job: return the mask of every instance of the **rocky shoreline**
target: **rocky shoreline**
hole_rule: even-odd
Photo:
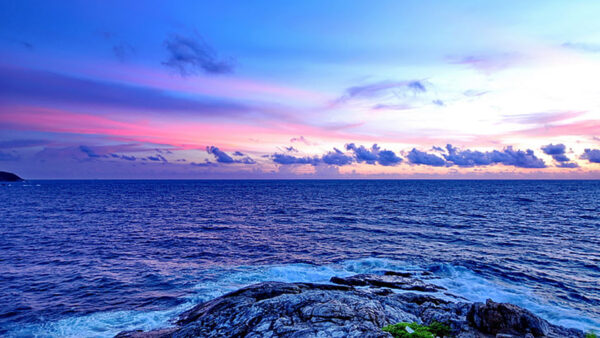
[[[200,304],[181,314],[172,327],[147,332],[133,331],[119,333],[116,337],[123,338],[192,337],[393,337],[390,333],[383,331],[382,327],[402,322],[423,324],[427,325],[434,322],[443,323],[451,329],[451,336],[459,338],[496,337],[585,337],[582,331],[554,325],[526,310],[512,304],[495,302],[489,299],[486,303],[471,303],[447,292],[444,288],[427,282],[427,272],[400,272],[388,271],[381,275],[373,274],[363,274],[347,277],[333,277],[329,284],[266,282],[252,285]]]

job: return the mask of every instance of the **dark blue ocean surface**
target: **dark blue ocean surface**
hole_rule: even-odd
[[[0,186],[0,336],[109,336],[126,329],[148,329],[168,325],[169,320],[194,304],[250,283],[266,280],[326,282],[331,276],[387,269],[429,269],[441,278],[436,282],[471,300],[492,299],[517,303],[558,324],[583,329],[600,328],[600,181],[35,181]]]

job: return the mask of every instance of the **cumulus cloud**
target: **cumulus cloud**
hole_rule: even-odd
[[[565,155],[566,150],[566,146],[563,144],[550,144],[540,147],[544,153],[551,156],[556,162],[560,162],[555,166],[563,168],[579,168],[578,164],[574,163],[570,163],[570,158]]]
[[[446,148],[449,153],[442,156],[448,161],[458,166],[464,167],[468,167],[488,165],[492,163],[490,158],[489,153],[484,153],[479,151],[463,150],[462,151],[457,148],[452,146],[451,144],[447,144]]]
[[[584,153],[581,157],[583,159],[587,159],[589,162],[594,163],[600,163],[600,149],[586,149],[585,148]]]
[[[303,136],[298,136],[300,137],[294,137],[290,139],[290,142],[294,143],[295,142],[303,143],[307,145],[316,145],[316,143],[311,142]]]
[[[545,162],[541,159],[535,156],[534,150],[528,149],[524,151],[520,150],[514,150],[512,146],[506,147],[503,151],[495,150],[489,152],[485,152],[469,150],[460,150],[449,144],[446,146],[448,153],[443,155],[446,161],[450,164],[464,167],[483,166],[493,164],[501,164],[509,166],[513,166],[523,168],[545,168],[546,166]]]
[[[561,155],[565,153],[566,149],[565,145],[563,144],[555,144],[557,145],[551,144],[547,144],[549,145],[542,146],[541,148],[544,153],[548,155]]]
[[[552,157],[555,161],[560,162],[567,162],[571,160],[564,154],[555,154],[557,155],[552,155]]]
[[[35,159],[43,161],[56,161],[57,159],[68,160],[75,160],[81,162],[92,160],[119,159],[129,161],[143,160],[147,161],[147,157],[139,157],[119,154],[119,153],[144,152],[152,151],[153,149],[145,147],[139,144],[114,144],[110,145],[95,145],[91,146],[85,145],[61,147],[46,147],[35,154]],[[162,160],[158,157],[152,156],[160,161]]]
[[[160,162],[168,163],[168,160],[166,158],[159,154],[156,154],[156,156],[148,156],[147,159],[151,161]]]
[[[137,158],[134,156],[119,155],[114,153],[113,153],[109,155],[112,156],[110,157],[117,159],[121,159],[129,161],[136,161]]]
[[[366,149],[363,145],[357,146],[353,143],[348,143],[350,144],[346,144],[346,150],[350,150],[353,151],[357,162],[361,163],[365,162],[369,164],[375,164],[378,158],[377,154],[378,148],[376,144],[373,145],[371,149]]]
[[[410,162],[410,163],[418,165],[441,166],[446,166],[446,161],[442,158],[436,155],[417,150],[418,149],[414,148],[406,156]]]
[[[328,152],[322,156],[311,156],[313,157],[305,156],[303,157],[277,153],[270,156],[270,157],[275,163],[283,165],[304,164],[308,164],[316,166],[322,163],[329,166],[342,166],[351,164],[355,161],[354,157],[350,156],[346,154],[342,151],[334,147],[333,151]]]
[[[298,157],[290,155],[277,153],[270,156],[274,162],[281,165],[302,164],[307,164],[316,165],[320,163],[320,159],[317,157]]]
[[[212,154],[215,158],[218,163],[230,164],[232,163],[253,164],[257,163],[253,159],[247,156],[241,159],[233,159],[230,155],[225,152],[220,150],[217,146],[207,146],[206,149],[207,153]],[[234,155],[237,156],[245,156],[240,152],[235,152]]]
[[[89,158],[94,158],[107,157],[106,155],[102,155],[98,154],[91,148],[87,146],[83,145],[82,144],[79,148],[81,152],[85,153]]]
[[[218,147],[214,146],[207,146],[206,149],[207,153],[211,154],[215,156],[217,162],[222,163],[234,163],[234,159],[226,153],[220,150]]]
[[[381,150],[377,144],[373,144],[370,150],[362,145],[358,146],[353,143],[348,143],[350,144],[346,144],[346,150],[352,151],[357,162],[360,163],[365,163],[373,165],[377,163],[384,166],[394,166],[400,163],[403,159],[398,156],[391,150]]]
[[[510,146],[501,151],[495,150],[490,153],[490,158],[493,163],[500,163],[505,165],[518,167],[523,168],[545,168],[546,166],[545,162],[541,159],[535,156],[534,151],[530,149],[524,151],[520,150],[515,150]]]
[[[236,160],[236,163],[249,164],[254,164],[257,162],[251,158],[247,156],[239,160]]]
[[[343,152],[336,148],[334,148],[334,151],[331,151],[324,155],[323,154],[322,160],[325,164],[341,166],[350,164],[353,162],[353,158],[344,154]]]
[[[378,162],[380,165],[387,166],[394,166],[400,163],[403,159],[396,155],[393,151],[387,150],[381,150],[378,155]]]
[[[575,168],[579,168],[579,165],[577,163],[569,162],[561,162],[557,164],[556,163],[556,167],[563,168],[571,168],[571,169]]]
[[[136,159],[136,157],[135,156],[131,156],[121,155],[121,157],[119,158],[130,161],[135,161]]]
[[[231,73],[234,69],[232,60],[220,59],[214,50],[198,35],[191,37],[176,34],[169,37],[164,41],[164,45],[170,55],[167,60],[162,64],[173,69],[183,76],[187,76],[203,72],[209,74],[220,74]]]
[[[198,163],[196,162],[192,162],[188,163],[192,166],[199,167],[214,167],[218,165],[207,160],[205,160],[205,162]]]

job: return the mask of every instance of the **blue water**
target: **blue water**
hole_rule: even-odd
[[[254,282],[269,280],[326,282],[331,276],[396,269],[428,269],[440,279],[431,280],[470,300],[491,299],[516,303],[556,323],[586,330],[600,328],[600,181],[34,181],[0,186],[0,336],[109,336],[126,329],[150,329],[164,326],[180,312],[197,303]]]

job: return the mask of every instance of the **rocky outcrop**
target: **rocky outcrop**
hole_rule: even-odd
[[[15,174],[8,172],[0,171],[0,182],[19,182],[24,181],[23,179]]]
[[[384,326],[401,322],[415,322],[428,325],[434,321],[445,323],[451,328],[453,336],[458,338],[491,337],[584,337],[581,331],[558,327],[517,306],[489,301],[485,304],[453,301],[432,295],[428,290],[440,289],[409,276],[397,274],[380,275],[358,275],[350,277],[331,279],[335,284],[323,284],[266,282],[252,285],[198,305],[182,314],[174,323],[174,327],[148,332],[121,332],[117,337],[143,338],[174,337],[392,337],[380,329]],[[427,293],[401,291],[406,289],[428,291]],[[396,288],[400,293],[393,292],[390,288]]]
[[[529,334],[535,337],[543,337],[547,336],[558,337],[577,337],[580,331],[576,330],[568,329],[552,325],[530,312],[515,305],[507,303],[497,303],[488,298],[485,304],[481,303],[474,303],[467,314],[467,318],[470,324],[477,329],[485,333],[523,336]]]

